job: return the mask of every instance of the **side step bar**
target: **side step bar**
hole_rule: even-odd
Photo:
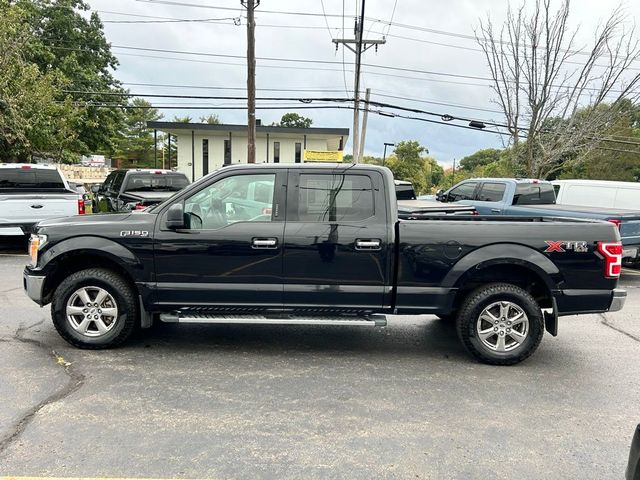
[[[374,314],[367,316],[300,316],[288,315],[279,317],[275,316],[253,315],[222,315],[187,312],[161,313],[159,318],[162,322],[169,323],[189,323],[212,324],[260,324],[283,325],[331,325],[354,326],[372,326],[383,327],[387,325],[386,316],[381,314]]]

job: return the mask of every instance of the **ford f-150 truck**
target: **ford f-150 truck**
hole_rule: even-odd
[[[29,297],[42,306],[50,303],[53,323],[62,337],[76,347],[95,349],[114,346],[126,340],[137,327],[149,327],[154,320],[166,322],[361,325],[386,325],[386,314],[434,314],[455,320],[460,339],[468,351],[483,362],[505,365],[518,363],[536,351],[545,330],[556,336],[559,316],[621,309],[627,293],[616,288],[621,266],[621,245],[615,225],[600,221],[502,218],[450,215],[417,220],[399,220],[392,174],[387,168],[365,165],[285,165],[263,164],[230,166],[208,175],[162,203],[141,212],[68,218],[40,223],[30,242],[31,262],[24,271],[24,287]]]
[[[618,208],[604,208],[588,206],[556,204],[555,192],[552,183],[547,181],[527,179],[478,178],[463,181],[443,193],[439,193],[438,200],[445,202],[455,202],[474,206],[480,215],[535,216],[548,217],[564,217],[606,220],[616,225],[619,229],[623,246],[623,260],[630,263],[640,261],[640,205],[638,211],[626,210]]]

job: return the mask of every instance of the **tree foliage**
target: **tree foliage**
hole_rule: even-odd
[[[27,13],[21,8],[1,4],[0,9],[0,161],[14,161],[29,162],[33,154],[41,157],[62,159],[67,155],[77,137],[72,125],[79,112],[68,102],[58,102],[61,91],[68,84],[66,78],[56,70],[42,71],[26,59],[25,54],[31,41]]]
[[[411,181],[417,193],[422,194],[431,192],[434,185],[438,185],[444,179],[444,170],[433,157],[423,156],[423,153],[428,153],[427,147],[422,146],[416,141],[401,141],[396,144],[393,154],[386,159],[385,165],[393,172],[395,179]],[[367,163],[371,163],[382,164],[381,159],[366,157]]]
[[[134,98],[131,103],[134,108],[130,108],[126,110],[125,119],[125,127],[117,143],[117,151],[114,158],[122,160],[127,164],[150,167],[154,165],[154,139],[152,130],[147,127],[147,122],[160,120],[163,116],[147,101],[140,98]]]
[[[640,56],[640,47],[633,28],[628,29],[623,11],[618,6],[594,34],[594,43],[583,51],[575,42],[576,33],[569,28],[570,0],[563,0],[556,12],[551,10],[551,0],[536,0],[530,4],[531,11],[523,6],[515,10],[509,9],[504,24],[495,29],[490,18],[481,22],[476,38],[485,55],[492,79],[492,87],[496,95],[494,100],[503,111],[510,135],[511,159],[515,170],[533,178],[547,178],[566,168],[565,162],[571,160],[577,167],[599,143],[599,135],[610,128],[620,116],[626,114],[629,103],[625,99],[637,101],[640,95],[636,87],[640,85],[640,73],[632,72],[630,67]]]
[[[310,128],[313,122],[311,118],[304,117],[294,112],[290,112],[284,114],[281,119],[277,126],[285,127],[306,128]]]
[[[459,163],[460,169],[465,171],[472,172],[478,167],[482,167],[490,164],[499,161],[502,151],[503,150],[492,148],[482,149],[472,154],[461,159]]]
[[[217,114],[208,114],[210,115],[200,117],[200,122],[213,125],[217,125],[222,124],[222,122]]]

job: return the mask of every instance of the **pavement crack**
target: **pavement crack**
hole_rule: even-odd
[[[634,335],[627,332],[620,328],[615,326],[608,322],[604,314],[599,314],[601,318],[601,323],[610,328],[618,332],[623,334],[637,342],[640,342],[640,338]]]
[[[36,326],[42,323],[44,319],[27,327],[21,325],[17,330],[13,339],[23,343],[32,344],[46,350],[64,370],[68,378],[68,382],[60,389],[54,392],[46,398],[30,409],[20,418],[3,438],[0,438],[0,454],[4,452],[11,444],[17,440],[38,412],[46,406],[61,400],[67,397],[79,389],[84,383],[85,377],[74,369],[72,363],[65,361],[63,357],[59,356],[54,349],[40,341],[22,336],[23,333]]]

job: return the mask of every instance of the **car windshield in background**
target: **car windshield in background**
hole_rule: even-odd
[[[553,185],[542,183],[519,183],[516,187],[513,201],[513,205],[542,205],[555,204],[556,200]]]
[[[129,177],[124,191],[128,192],[141,191],[155,191],[159,190],[166,191],[178,191],[188,186],[189,182],[187,178],[183,175],[177,174],[166,174],[144,173],[130,175]]]
[[[49,190],[67,191],[60,175],[56,170],[50,169],[22,168],[2,168],[0,171],[0,191],[6,192],[9,191],[42,190],[51,191]]]

